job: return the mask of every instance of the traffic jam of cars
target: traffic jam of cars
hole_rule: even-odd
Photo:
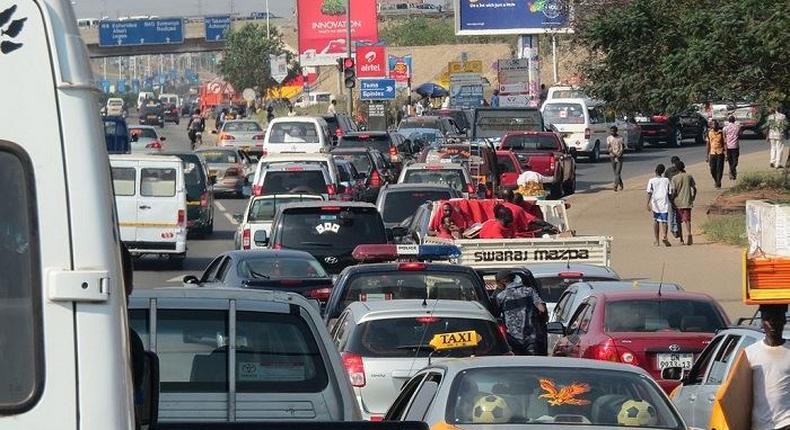
[[[707,427],[714,403],[689,401],[723,382],[739,351],[762,336],[751,320],[734,328],[720,305],[711,296],[683,291],[683,286],[662,280],[623,280],[611,267],[611,237],[575,234],[565,197],[576,192],[576,162],[582,156],[597,162],[610,125],[621,122],[627,149],[638,151],[658,135],[639,126],[640,118],[607,122],[602,106],[586,98],[554,98],[538,108],[443,109],[404,119],[394,131],[364,131],[345,115],[275,117],[265,128],[251,118],[228,119],[217,126],[215,141],[186,152],[166,152],[156,126],[129,126],[132,154],[110,156],[122,238],[132,256],[159,255],[182,267],[189,239],[210,236],[214,228],[214,195],[246,199],[230,249],[210,261],[202,272],[183,277],[183,286],[136,291],[130,301],[130,322],[148,347],[156,348],[161,365],[160,422],[182,422],[192,414],[218,418],[245,414],[263,420],[290,418],[323,420],[422,421],[435,429],[450,429],[487,424],[668,428]],[[506,289],[512,283],[529,287],[535,307],[515,325],[529,325],[535,339],[526,351],[514,335]],[[177,234],[160,236],[153,220],[177,212]],[[211,393],[248,393],[245,402],[218,402]],[[141,123],[165,122],[166,116],[151,118],[146,104],[141,109]]]

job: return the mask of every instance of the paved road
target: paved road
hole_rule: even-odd
[[[215,201],[215,231],[211,237],[203,239],[188,239],[188,253],[183,270],[175,271],[166,262],[147,257],[137,260],[135,267],[135,283],[136,287],[149,288],[164,286],[179,286],[184,275],[190,274],[199,275],[212,259],[220,253],[233,248],[233,240],[237,225],[231,216],[242,212],[246,206],[246,200],[220,198]],[[647,147],[640,153],[629,153],[623,169],[623,176],[627,187],[629,179],[651,173],[657,163],[669,164],[669,158],[673,155],[678,155],[688,165],[704,160],[704,147],[694,145],[692,141],[686,141],[683,148]],[[580,160],[577,169],[578,180],[577,192],[594,192],[598,188],[610,186],[612,176],[610,164],[605,156],[600,162],[595,164]],[[184,150],[189,148],[185,120],[179,125],[167,124],[162,131],[167,140],[163,144],[166,150]],[[766,148],[762,140],[744,141],[744,153]],[[206,134],[207,142],[213,141],[213,135]]]

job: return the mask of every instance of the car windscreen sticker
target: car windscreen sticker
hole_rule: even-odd
[[[545,393],[539,396],[540,399],[546,399],[549,404],[553,406],[567,405],[584,406],[590,404],[590,400],[580,399],[576,396],[590,392],[590,386],[585,383],[574,382],[565,386],[557,386],[553,380],[546,378],[539,378],[539,386]]]
[[[320,218],[322,221],[335,220],[338,218],[337,215],[321,215]]]
[[[301,381],[305,379],[305,367],[304,363],[293,360],[292,356],[287,360],[269,360],[260,362],[252,361],[239,361],[239,381]]]
[[[319,234],[323,234],[329,232],[337,234],[340,228],[340,225],[336,223],[326,222],[316,226],[315,228]]]

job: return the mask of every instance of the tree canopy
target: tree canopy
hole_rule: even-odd
[[[260,93],[264,94],[271,88],[277,87],[277,82],[271,78],[269,55],[277,55],[286,54],[287,61],[291,65],[287,79],[291,79],[300,72],[299,67],[293,63],[294,54],[286,50],[282,35],[275,26],[270,28],[270,38],[266,37],[266,27],[255,24],[247,24],[240,28],[232,30],[227,34],[225,48],[220,65],[220,70],[223,76],[238,90],[257,87]]]
[[[679,112],[693,104],[711,101],[750,101],[766,106],[788,105],[790,99],[790,2],[753,0],[633,0],[628,2],[596,2],[594,7],[576,9],[575,40],[588,50],[589,57],[579,69],[587,82],[586,90],[591,96],[610,101],[614,108],[626,112]]]

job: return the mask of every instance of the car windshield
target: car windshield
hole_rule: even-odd
[[[108,106],[113,107],[120,107],[122,106],[124,102],[121,100],[109,100],[108,102]]]
[[[441,124],[441,120],[435,119],[428,120],[419,118],[410,118],[402,121],[399,126],[399,129],[441,129],[440,122]]]
[[[369,147],[377,150],[383,153],[388,153],[392,142],[390,135],[371,135],[363,134],[361,135],[346,135],[340,138],[338,142],[338,147],[348,148],[349,147]]]
[[[299,197],[278,197],[276,195],[270,198],[265,198],[255,199],[250,207],[248,214],[248,222],[263,222],[273,220],[275,214],[278,207],[285,204],[304,201],[321,200],[320,198],[310,199],[309,196]]]
[[[350,161],[354,166],[358,172],[365,173],[369,173],[372,168],[372,161],[370,157],[367,153],[362,152],[354,153],[337,153],[333,152],[333,157],[337,159]]]
[[[403,183],[416,183],[439,184],[448,186],[459,191],[463,191],[466,186],[466,182],[460,169],[408,169],[404,178]]]
[[[449,190],[442,191],[436,190],[406,190],[404,191],[389,191],[385,193],[382,214],[385,223],[399,223],[414,214],[419,206],[427,201],[447,200],[452,196]]]
[[[327,193],[327,183],[322,171],[316,170],[300,170],[290,171],[287,170],[283,171],[270,171],[266,173],[262,187],[262,193],[266,195],[273,194],[323,194]]]
[[[546,124],[584,124],[585,120],[584,109],[582,105],[578,103],[548,103],[544,105],[543,117]]]
[[[351,302],[411,299],[436,299],[470,301],[481,301],[476,288],[476,284],[469,275],[458,272],[451,272],[431,271],[430,273],[422,272],[394,271],[390,272],[378,272],[362,273],[354,275],[342,295],[340,308],[346,308]]]
[[[273,125],[268,140],[269,143],[320,143],[318,127],[314,124],[309,122],[278,122]]]
[[[562,428],[600,426],[608,428],[630,427],[666,429],[681,429],[685,428],[656,384],[647,376],[627,371],[596,369],[591,366],[582,368],[572,367],[560,367],[558,363],[556,367],[489,367],[464,370],[455,377],[450,390],[445,412],[446,422],[451,425],[474,424],[482,425],[545,424],[561,424]]]
[[[545,151],[547,150],[554,151],[558,149],[558,144],[556,138],[553,136],[539,135],[512,135],[505,138],[501,145],[501,149],[508,149],[518,151]]]
[[[294,257],[279,257],[251,257],[243,258],[239,263],[237,267],[239,277],[245,279],[291,279],[314,278],[325,278],[328,276],[320,264],[314,258]]]
[[[536,278],[543,300],[552,303],[556,303],[568,287],[569,286],[577,282],[583,281],[587,282],[598,281],[610,281],[615,279],[604,277],[563,276],[553,276],[549,277],[544,277]]]
[[[355,208],[351,210],[326,207],[327,208],[316,208],[288,210],[282,218],[281,245],[285,248],[301,250],[310,249],[325,249],[342,250],[349,251],[361,244],[377,244],[386,243],[386,234],[378,212],[373,208]]]
[[[494,321],[470,318],[448,318],[429,316],[382,319],[361,323],[354,332],[346,349],[350,352],[356,353],[364,357],[384,358],[426,357],[430,355],[434,357],[460,357],[507,354],[510,350]],[[479,336],[477,345],[432,352],[429,344],[435,335],[460,332],[475,331]]]
[[[223,131],[228,132],[253,132],[262,131],[260,125],[255,122],[226,122],[223,128]]]
[[[199,153],[205,160],[207,164],[231,164],[239,162],[238,156],[235,152],[231,151],[214,150],[212,151],[202,151]]]
[[[607,302],[605,310],[605,331],[610,332],[646,332],[669,331],[713,333],[726,325],[717,308],[710,302],[695,300],[661,299],[658,295],[655,299],[643,300],[627,300]]]
[[[157,139],[157,135],[155,129],[145,128],[136,128],[130,127],[129,132],[131,136],[136,136],[139,138],[144,138]]]

